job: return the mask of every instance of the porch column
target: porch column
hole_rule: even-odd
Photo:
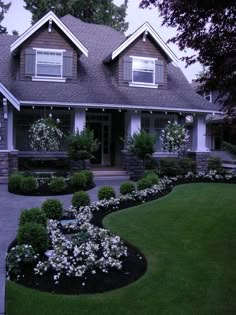
[[[195,115],[193,121],[193,132],[192,147],[192,151],[195,152],[209,152],[209,150],[206,146],[206,116],[204,115]]]
[[[7,124],[7,148],[9,151],[13,151],[14,149],[13,131],[13,111],[12,106],[8,106]]]
[[[77,108],[75,108],[74,117],[74,131],[76,132],[77,130],[81,131],[85,128],[86,122],[86,113],[85,109]]]
[[[132,136],[135,132],[138,132],[141,128],[141,112],[135,111],[131,111],[129,112],[128,113],[129,117],[128,122],[128,135]]]

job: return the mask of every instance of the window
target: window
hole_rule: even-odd
[[[63,53],[62,51],[46,50],[37,50],[36,53],[36,72],[35,70],[36,77],[53,77],[62,78],[63,68]]]
[[[138,58],[132,57],[132,82],[135,83],[155,84],[155,59],[147,58]]]
[[[211,91],[207,92],[204,92],[204,99],[209,100],[207,101],[212,102],[212,96]]]

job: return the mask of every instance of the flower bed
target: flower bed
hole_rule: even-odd
[[[184,183],[197,182],[217,182],[236,183],[236,175],[228,174],[221,175],[213,171],[209,173],[189,173],[185,175],[169,178],[165,177],[161,179],[159,184],[150,188],[108,200],[103,200],[95,202],[90,205],[76,209],[72,207],[64,213],[64,218],[73,219],[72,221],[66,221],[49,220],[47,226],[50,243],[49,251],[44,255],[39,255],[30,248],[28,244],[24,244],[19,247],[10,248],[7,258],[8,277],[12,280],[27,286],[51,292],[71,294],[97,292],[101,292],[115,288],[121,287],[139,278],[145,272],[147,265],[144,256],[134,248],[120,239],[120,237],[113,234],[101,227],[102,218],[108,213],[131,206],[149,201],[160,197],[170,192],[175,185]]]

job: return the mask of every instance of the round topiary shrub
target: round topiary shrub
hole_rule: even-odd
[[[20,226],[18,232],[17,237],[17,241],[19,245],[23,244],[27,244],[32,246],[36,253],[42,254],[43,253],[47,250],[49,242],[48,241],[48,236],[46,228],[41,224],[35,223],[36,222],[33,222],[29,223],[24,223],[26,224]]]
[[[147,177],[149,176],[145,177],[144,177],[137,181],[137,188],[139,191],[147,188],[151,188],[153,186],[152,181]]]
[[[22,181],[21,182],[20,189],[21,193],[25,194],[29,194],[34,193],[37,189],[37,183],[36,179],[32,176],[26,176],[28,177],[23,177]]]
[[[21,184],[22,180],[24,177],[22,175],[18,174],[13,174],[9,177],[8,188],[9,186],[9,191],[12,192],[19,192],[21,188]]]
[[[71,177],[71,184],[74,189],[80,190],[84,190],[86,187],[86,178],[84,174],[82,173],[84,172],[78,172],[74,173]]]
[[[152,185],[153,187],[153,185],[157,185],[159,182],[159,176],[153,172],[149,173],[144,177],[147,178],[148,178],[148,181],[149,179]]]
[[[63,193],[67,187],[67,185],[63,177],[58,177],[54,178],[50,181],[49,186],[52,192],[55,193]]]
[[[94,183],[93,179],[94,177],[92,172],[88,170],[84,170],[79,173],[81,173],[85,176],[86,182],[86,188],[90,188],[91,187],[95,184]]]
[[[21,226],[27,223],[32,223],[32,222],[36,223],[41,224],[44,226],[46,226],[47,219],[45,213],[39,208],[33,208],[29,209],[26,209],[21,213],[19,221],[19,225]]]
[[[89,195],[86,192],[82,191],[78,191],[80,192],[75,192],[73,195],[72,199],[72,203],[73,207],[78,208],[83,206],[87,206],[90,205],[90,199]]]
[[[63,209],[62,203],[59,200],[55,199],[49,199],[45,201],[44,201],[42,205],[42,210],[45,214],[48,219],[58,220],[62,217]]]
[[[101,200],[105,199],[108,200],[112,198],[115,198],[116,196],[115,190],[112,187],[108,186],[104,186],[100,188],[98,192],[98,199]]]
[[[135,190],[135,185],[131,182],[123,182],[125,183],[121,184],[120,189],[120,194],[124,195],[129,194],[135,191],[136,189]]]

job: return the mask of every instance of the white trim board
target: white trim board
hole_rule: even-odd
[[[0,82],[0,91],[7,100],[19,111],[20,109],[20,103],[8,89]]]
[[[87,49],[78,39],[52,11],[50,11],[44,16],[36,23],[33,25],[27,30],[19,37],[18,37],[16,41],[11,44],[11,48],[10,49],[11,53],[12,53],[26,40],[40,28],[47,22],[51,20],[52,21],[61,29],[64,33],[74,44],[87,58],[88,56],[88,51]]]
[[[160,46],[170,59],[172,61],[175,63],[179,62],[177,57],[174,53],[166,44],[163,40],[152,27],[148,22],[146,22],[139,28],[129,37],[115,50],[112,53],[111,58],[107,58],[113,60],[125,49],[137,38],[142,34],[142,33],[147,32],[152,36],[156,43]]]
[[[105,104],[89,103],[85,103],[63,102],[54,102],[48,101],[50,102],[42,101],[22,101],[21,99],[20,104],[23,106],[47,106],[78,107],[82,108],[107,109],[129,110],[146,111],[151,111],[174,112],[192,114],[196,113],[201,114],[224,114],[220,111],[212,110],[204,110],[192,109],[176,107],[177,108],[173,107],[151,106],[143,105],[138,106],[136,105],[114,104]]]

